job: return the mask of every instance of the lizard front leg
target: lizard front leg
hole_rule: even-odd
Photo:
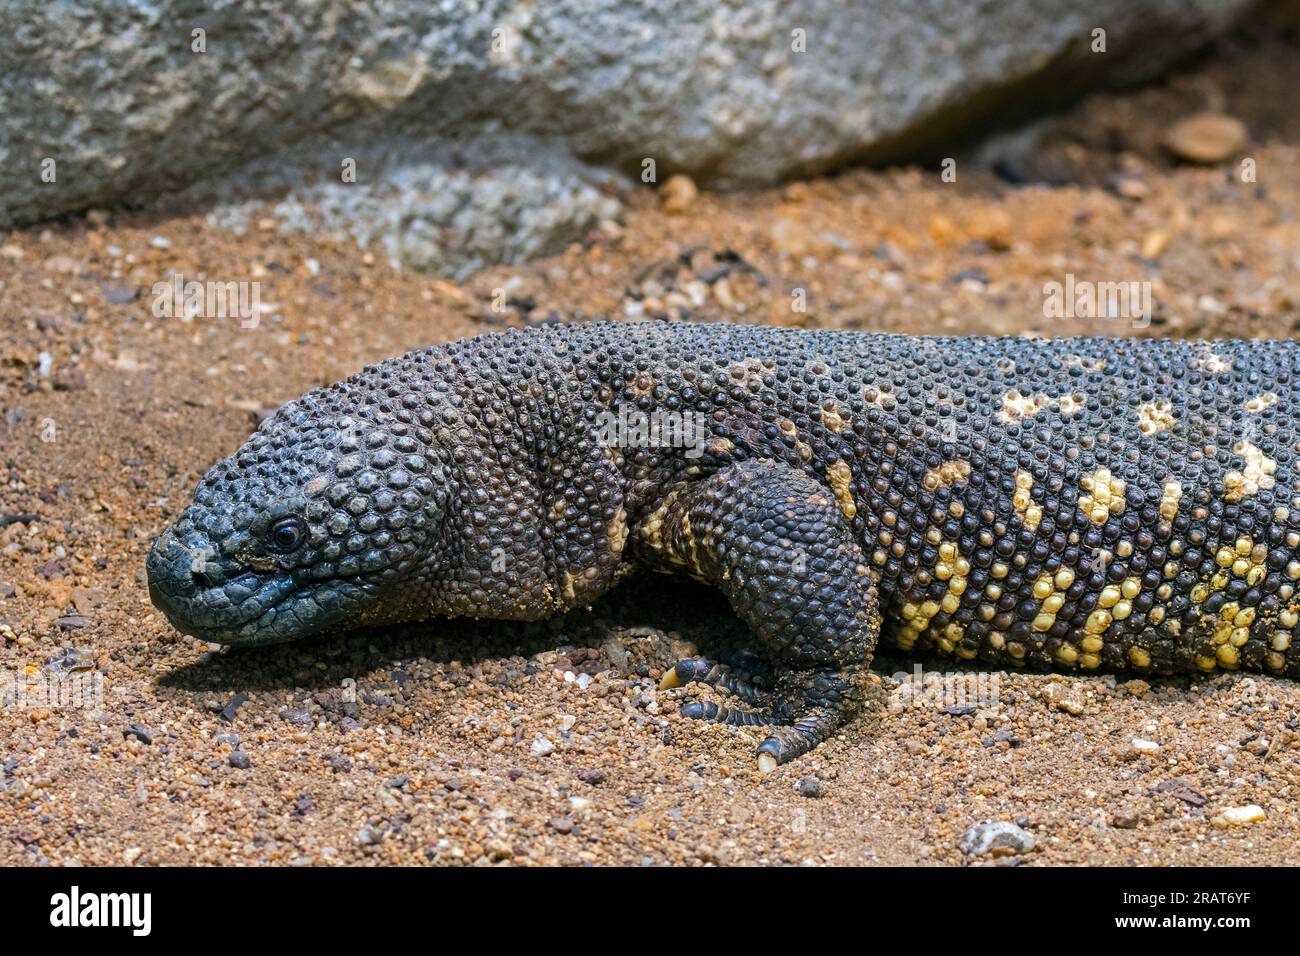
[[[815,747],[853,714],[863,697],[862,686],[881,626],[875,578],[832,492],[799,469],[765,459],[736,463],[699,482],[679,486],[634,530],[634,555],[654,569],[681,571],[722,589],[738,616],[749,624],[779,674],[777,703],[769,714],[738,719],[736,709],[687,705],[686,714],[715,720],[725,710],[724,722],[781,724],[759,747],[759,769],[768,772]],[[672,687],[708,670],[700,664],[684,660],[665,675],[665,686]]]

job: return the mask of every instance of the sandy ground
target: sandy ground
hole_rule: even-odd
[[[681,693],[655,690],[660,670],[685,651],[733,651],[745,635],[718,595],[692,585],[639,578],[589,611],[534,626],[440,622],[256,651],[228,652],[177,636],[148,602],[142,562],[151,538],[181,509],[202,470],[237,446],[269,408],[370,363],[414,347],[528,322],[611,314],[916,332],[1293,336],[1300,293],[1300,121],[1293,106],[1300,68],[1294,49],[1226,43],[1219,56],[1154,89],[1090,99],[1048,130],[1040,150],[1004,159],[997,175],[960,164],[955,184],[928,168],[857,172],[762,193],[682,196],[674,214],[649,190],[631,197],[629,215],[554,259],[481,274],[463,287],[395,270],[345,244],[279,234],[272,219],[243,239],[207,226],[203,214],[93,216],[0,237],[0,515],[40,515],[0,527],[0,677],[69,673],[102,689],[102,702],[80,708],[32,706],[0,708],[0,864],[677,863],[956,864],[970,862],[957,843],[981,819],[1017,822],[1036,844],[1001,864],[1300,863],[1300,686],[1242,675],[1146,682],[1095,676],[983,673],[987,696],[971,705],[899,707],[895,674],[912,662],[881,659],[873,709],[813,754],[762,778],[752,756],[760,734],[702,725],[677,716]],[[191,279],[257,280],[271,310],[254,329],[229,319],[155,319],[150,288],[172,269]],[[1069,273],[1096,281],[1151,280],[1155,312],[1147,329],[1119,319],[1044,319],[1042,286]],[[1241,183],[1237,159],[1202,168],[1172,164],[1159,139],[1176,118],[1209,107],[1245,121],[1258,182]],[[1224,827],[1224,810],[1254,805],[1262,819]]]

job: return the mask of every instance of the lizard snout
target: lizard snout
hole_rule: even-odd
[[[219,568],[197,558],[202,550],[189,548],[179,540],[170,527],[158,538],[147,557],[146,570],[151,601],[180,629],[184,629],[194,597],[200,588],[216,586],[213,575],[220,573]]]

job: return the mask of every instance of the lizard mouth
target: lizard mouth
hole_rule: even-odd
[[[305,582],[288,572],[245,571],[227,579],[219,574],[217,579],[194,567],[193,552],[169,532],[161,536],[149,553],[146,566],[151,601],[177,630],[202,640],[232,646],[254,646],[287,642],[316,634],[356,615],[375,587],[361,579],[333,579]]]

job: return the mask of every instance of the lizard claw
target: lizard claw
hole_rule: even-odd
[[[698,682],[717,687],[747,702],[758,702],[763,695],[763,691],[753,684],[749,676],[733,671],[727,666],[701,657],[681,659],[662,676],[658,685],[660,690],[668,690],[684,686],[691,682]]]
[[[659,690],[668,690],[678,688],[684,686],[685,682],[678,673],[678,666],[675,665],[664,672],[659,682],[658,687]]]

